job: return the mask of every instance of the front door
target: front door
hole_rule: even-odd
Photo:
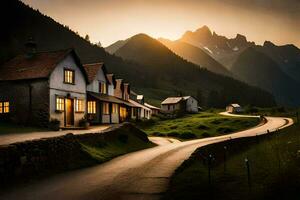
[[[70,99],[66,98],[65,101],[66,101],[65,118],[65,125],[68,126],[73,126],[74,124],[74,105],[73,101],[74,103],[73,99]]]

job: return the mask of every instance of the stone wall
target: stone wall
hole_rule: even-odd
[[[4,146],[0,146],[0,185],[8,185],[17,181],[24,180],[35,177],[43,177],[49,174],[55,173],[90,165],[97,162],[88,154],[82,150],[81,144],[93,145],[97,146],[102,145],[109,141],[118,139],[122,134],[132,134],[144,141],[149,142],[146,134],[129,123],[122,124],[117,125],[101,133],[90,133],[79,135],[68,134],[63,136],[16,143]]]

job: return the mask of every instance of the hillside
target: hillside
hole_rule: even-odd
[[[17,0],[3,0],[0,8],[1,22],[3,28],[1,32],[0,59],[0,63],[24,51],[24,43],[32,36],[38,44],[38,51],[44,51],[62,49],[73,47],[77,52],[83,63],[104,61],[109,71],[131,83],[132,89],[138,93],[143,93],[150,102],[156,105],[164,98],[168,96],[178,95],[179,93],[196,94],[203,93],[203,95],[197,95],[208,97],[210,92],[215,90],[221,92],[220,97],[219,106],[223,106],[232,101],[240,102],[242,104],[253,104],[259,106],[270,106],[274,105],[273,97],[268,93],[229,78],[222,77],[201,69],[197,66],[187,62],[177,56],[156,40],[146,40],[154,45],[147,45],[137,51],[134,49],[128,49],[133,44],[129,41],[122,48],[122,52],[127,49],[128,57],[130,53],[135,58],[129,60],[135,60],[140,62],[126,61],[116,56],[111,55],[101,48],[85,40],[66,26],[61,25],[52,19],[29,7]],[[220,98],[226,94],[226,98]],[[204,91],[199,92],[200,88]]]
[[[293,45],[288,45],[278,46],[272,43],[273,42],[266,41],[263,46],[257,46],[256,48],[257,50],[262,52],[267,55],[275,61],[281,69],[283,71],[292,78],[300,83],[300,49]]]
[[[223,66],[206,53],[205,51],[200,48],[194,46],[185,42],[177,41],[173,41],[166,39],[162,39],[162,38],[158,40],[162,43],[175,53],[181,57],[193,63],[198,65],[203,68],[205,68],[210,71],[216,73],[221,74],[227,76],[232,76],[232,74]]]
[[[111,54],[113,54],[120,48],[126,44],[127,40],[120,40],[116,42],[105,48],[105,52],[106,51]]]
[[[173,94],[191,94],[197,97],[199,94],[199,90],[206,98],[206,104],[209,106],[211,102],[216,101],[220,103],[219,105],[210,105],[212,106],[222,107],[228,103],[233,101],[240,102],[246,102],[251,104],[264,103],[265,105],[274,104],[271,95],[264,92],[258,88],[250,87],[247,85],[231,78],[215,74],[185,60],[175,54],[160,42],[144,34],[138,34],[129,39],[126,44],[115,52],[115,55],[122,57],[123,59],[132,61],[144,66],[143,72],[143,76],[148,76],[149,83],[153,89],[158,90],[165,88],[169,91],[174,91]],[[210,94],[215,94],[214,91],[218,94],[215,96]]]
[[[270,58],[266,55],[250,47],[241,54],[238,58],[234,64],[232,68],[232,72],[237,76],[239,76],[241,80],[245,80],[247,83],[263,88],[268,91],[273,93],[277,101],[282,104],[287,104],[292,106],[299,105],[300,101],[300,94],[294,91],[300,91],[299,83],[292,79],[281,70],[277,63]]]

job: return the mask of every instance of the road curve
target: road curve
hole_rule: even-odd
[[[170,177],[176,168],[197,148],[209,144],[236,138],[253,136],[267,133],[267,130],[272,131],[292,125],[293,123],[292,119],[275,117],[266,117],[267,121],[265,124],[243,131],[224,136],[203,139],[199,139],[185,142],[176,142],[124,155],[114,159],[106,163],[96,166],[75,171],[68,172],[63,174],[54,176],[48,179],[17,188],[12,189],[1,194],[0,199],[20,199],[24,200],[29,199],[57,200],[64,199],[80,199],[121,200],[141,199],[145,200],[152,199],[159,199],[161,195],[167,188]]]

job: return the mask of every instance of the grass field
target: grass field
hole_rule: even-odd
[[[175,174],[172,178],[170,187],[164,199],[218,199],[229,200],[251,199],[255,200],[272,199],[290,200],[295,199],[300,199],[300,125],[295,125],[291,127],[276,133],[249,139],[250,138],[246,138],[215,144],[200,148],[186,161],[177,170]],[[250,171],[248,180],[248,171],[245,159],[248,158]],[[209,159],[209,155],[212,155],[212,159]],[[209,179],[209,169],[211,174]]]
[[[159,120],[153,120],[152,123],[144,124],[139,127],[149,135],[164,136],[177,137],[182,139],[186,139],[201,138],[215,136],[234,132],[246,129],[255,126],[259,123],[259,119],[255,118],[243,118],[229,117],[220,115],[216,112],[202,112],[198,114],[193,114],[189,115],[179,118],[175,119]]]

